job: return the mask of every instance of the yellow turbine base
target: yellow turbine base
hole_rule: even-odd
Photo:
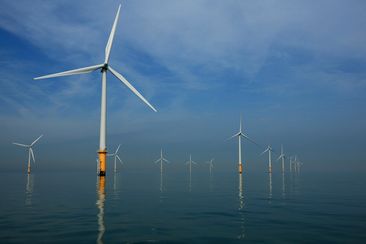
[[[106,174],[106,157],[107,151],[105,150],[101,151],[98,151],[99,157],[99,165],[100,163],[99,172],[99,176],[105,176]]]
[[[242,174],[243,168],[242,169],[242,165],[240,162],[238,168],[239,174]]]

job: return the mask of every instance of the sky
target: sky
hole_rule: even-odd
[[[107,150],[112,151],[121,143],[121,157],[131,165],[143,167],[158,158],[161,146],[165,149],[167,157],[178,164],[184,164],[191,152],[195,162],[204,162],[214,157],[220,168],[237,168],[237,140],[227,141],[229,137],[238,131],[240,113],[243,117],[244,131],[263,147],[258,147],[248,142],[243,145],[244,162],[255,171],[266,167],[267,158],[259,154],[270,144],[278,154],[282,143],[287,155],[297,155],[304,164],[303,170],[365,170],[366,102],[365,94],[366,88],[366,3],[362,1],[323,0],[314,2],[304,1],[247,1],[165,0],[83,1],[4,0],[0,9],[0,150],[2,157],[0,167],[6,170],[25,169],[26,152],[10,142],[30,143],[41,134],[45,135],[34,148],[38,168],[63,170],[94,169],[99,140],[101,77],[99,72],[83,75],[41,80],[32,80],[38,76],[101,63],[104,59],[104,50],[119,3],[122,7],[110,61],[111,66],[126,77],[157,109],[156,114],[114,77],[109,74],[107,88]]]

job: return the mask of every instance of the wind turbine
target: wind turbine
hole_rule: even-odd
[[[292,166],[293,156],[290,156],[289,159],[290,173],[292,173]]]
[[[106,156],[107,152],[106,143],[106,115],[107,91],[106,93],[107,85],[107,71],[111,72],[111,73],[125,85],[137,96],[145,103],[154,111],[157,111],[133,86],[119,73],[112,68],[109,64],[110,54],[112,47],[115,34],[120,11],[121,5],[119,5],[118,9],[109,37],[107,44],[105,48],[105,58],[103,63],[95,65],[62,72],[43,76],[35,78],[35,80],[42,79],[73,75],[89,73],[101,69],[102,77],[101,106],[100,133],[99,152],[98,150],[100,166],[99,175],[104,177],[106,173]]]
[[[29,145],[22,144],[13,142],[14,145],[18,145],[19,146],[28,148],[28,169],[27,171],[29,175],[31,171],[31,156],[32,158],[34,163],[35,163],[35,159],[34,154],[32,147],[43,135],[41,135]]]
[[[283,146],[281,143],[281,153],[277,160],[277,161],[281,159],[282,159],[282,173],[284,173],[285,169],[285,155],[283,151]]]
[[[165,159],[163,155],[163,151],[161,147],[161,151],[160,158],[155,161],[155,163],[159,163],[160,161],[160,177],[161,175],[160,184],[160,190],[162,193],[163,189],[163,163],[165,162],[167,163],[171,163],[166,159]]]
[[[198,164],[192,160],[191,154],[190,153],[190,157],[189,161],[186,162],[187,165],[189,165],[189,169],[190,179],[191,180],[192,165],[193,164]]]
[[[296,154],[293,162],[295,174],[296,173],[298,172],[297,165],[298,159],[297,161],[297,156]]]
[[[214,159],[215,158],[210,159],[212,160],[205,162],[210,165],[209,166],[210,178],[212,175],[212,170],[214,167],[213,163]]]
[[[243,137],[248,140],[257,145],[259,145],[258,144],[248,137],[242,130],[242,119],[240,116],[240,125],[239,132],[233,135],[233,136],[229,138],[229,140],[235,137],[238,137],[238,142],[239,140],[238,147],[238,157],[239,161],[238,166],[239,174],[241,174],[243,170],[242,163],[241,143],[241,137]]]
[[[163,157],[163,151],[161,148],[161,151],[160,158],[155,161],[155,163],[159,163],[160,161],[160,166],[161,176],[163,172],[163,164],[164,162],[169,163],[170,163],[168,160]]]
[[[294,164],[295,164],[296,173],[300,173],[300,168],[302,164],[303,163],[299,160],[298,159],[297,155],[296,157],[295,155],[295,160]]]
[[[120,143],[115,152],[116,153],[111,154],[107,154],[107,156],[115,157],[114,158],[114,173],[118,172],[117,171],[116,166],[117,168],[116,164],[117,166],[117,159],[122,165],[123,163],[118,154],[119,149],[120,147]]]
[[[268,172],[271,173],[272,173],[272,158],[271,153],[273,152],[273,148],[272,150],[271,146],[268,146],[266,150],[261,153],[261,155],[262,155],[267,152],[268,152]]]

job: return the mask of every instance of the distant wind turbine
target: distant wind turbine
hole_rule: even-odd
[[[272,173],[272,158],[271,153],[273,152],[273,148],[272,150],[271,146],[268,146],[266,150],[261,153],[261,155],[266,154],[264,153],[268,152],[268,172],[271,173]]]
[[[293,156],[290,156],[289,159],[290,173],[292,173],[292,168],[293,160]]]
[[[160,169],[162,175],[163,172],[163,164],[164,162],[169,163],[171,163],[166,159],[165,159],[163,155],[163,151],[161,148],[161,151],[160,158],[155,161],[155,163],[159,163],[160,161]]]
[[[284,173],[285,169],[285,155],[283,150],[283,146],[281,143],[281,153],[277,160],[277,161],[281,159],[282,159],[282,173]]]
[[[240,116],[240,125],[239,132],[235,134],[227,140],[229,140],[233,138],[238,137],[238,161],[239,159],[238,165],[238,169],[240,175],[243,171],[242,162],[241,142],[241,137],[243,137],[248,140],[257,145],[259,145],[258,144],[248,137],[242,130],[242,119]]]
[[[192,160],[191,154],[190,153],[190,157],[189,161],[186,162],[187,165],[189,165],[189,169],[190,179],[191,180],[192,166],[192,164],[198,164]]]
[[[209,163],[209,168],[210,178],[212,175],[212,171],[214,167],[213,163],[214,159],[213,157],[211,160],[206,162],[208,165]]]
[[[121,145],[119,144],[116,150],[113,154],[107,154],[107,156],[115,157],[114,158],[114,173],[118,172],[117,171],[117,159],[122,165],[123,163],[118,154],[119,149]]]
[[[118,22],[121,5],[119,5],[118,9],[112,28],[107,44],[105,48],[105,58],[103,63],[95,65],[77,69],[62,72],[43,76],[35,78],[36,80],[56,77],[73,75],[89,73],[97,70],[101,70],[102,76],[101,108],[100,130],[100,134],[99,151],[98,150],[100,166],[99,176],[104,176],[106,173],[106,156],[107,152],[106,143],[106,115],[107,91],[106,93],[107,85],[107,71],[109,71],[118,79],[125,85],[137,96],[153,110],[156,112],[157,110],[135,89],[121,74],[116,71],[109,65],[110,53],[112,48],[113,40],[115,35],[117,23]]]
[[[295,157],[294,166],[295,164],[296,173],[300,173],[300,168],[302,164],[303,163],[299,160],[298,159],[297,154]]]
[[[164,162],[169,163],[171,163],[166,159],[165,159],[163,155],[163,151],[161,147],[161,149],[160,158],[155,161],[155,163],[159,163],[160,161],[160,191],[163,191],[163,164]]]
[[[34,154],[32,147],[43,135],[41,135],[29,145],[22,144],[13,142],[14,145],[18,145],[19,146],[28,148],[28,169],[27,171],[29,175],[31,171],[31,156],[32,158],[34,163],[35,163],[35,159]]]

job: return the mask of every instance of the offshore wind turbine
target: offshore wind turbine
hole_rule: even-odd
[[[290,173],[292,173],[292,161],[293,157],[291,156],[290,155],[289,159]]]
[[[191,180],[192,166],[192,164],[198,164],[192,160],[191,154],[190,153],[190,157],[189,161],[186,162],[186,165],[189,165],[189,169],[190,179]]]
[[[163,164],[164,162],[169,163],[171,163],[166,159],[165,159],[163,155],[163,151],[161,147],[161,151],[160,158],[155,161],[155,163],[159,163],[160,161],[160,167],[162,173],[163,171]]]
[[[117,159],[122,165],[123,163],[118,154],[119,149],[121,145],[119,144],[116,150],[113,154],[107,154],[107,156],[115,157],[114,158],[114,173],[118,172],[117,171]]]
[[[163,164],[164,162],[169,163],[171,163],[166,159],[165,159],[163,155],[163,151],[161,147],[161,149],[160,158],[155,161],[155,163],[159,163],[160,161],[160,190],[162,193],[163,189]]]
[[[268,172],[271,173],[272,173],[272,158],[271,153],[273,152],[273,148],[272,150],[271,146],[268,146],[266,150],[261,153],[261,155],[266,154],[264,153],[268,152]]]
[[[214,159],[213,157],[211,160],[206,162],[208,165],[209,163],[209,168],[210,178],[212,175],[212,171],[214,167],[213,163]]]
[[[106,115],[107,91],[106,93],[107,85],[107,72],[110,72],[133,92],[137,96],[145,103],[154,111],[158,111],[126,80],[126,79],[109,65],[109,60],[118,21],[120,12],[121,5],[119,5],[117,13],[110,33],[108,41],[105,48],[105,58],[103,63],[95,65],[62,72],[43,76],[35,78],[35,80],[42,79],[73,75],[89,73],[97,70],[101,70],[102,77],[101,104],[100,132],[99,150],[98,150],[100,166],[99,175],[104,177],[106,173],[106,156],[107,152],[106,141]]]
[[[31,171],[31,156],[32,158],[34,163],[35,163],[35,159],[34,154],[32,147],[43,135],[41,135],[29,145],[22,144],[14,142],[12,143],[15,145],[28,148],[28,167],[27,171],[29,175]]]
[[[283,146],[281,143],[281,153],[277,160],[277,161],[281,159],[282,159],[282,173],[284,173],[285,169],[285,155],[283,151]]]
[[[297,173],[297,156],[296,154],[293,162],[293,164],[295,173]]]
[[[243,170],[242,163],[242,154],[241,143],[241,139],[242,137],[248,140],[257,145],[259,145],[258,144],[248,137],[242,130],[242,119],[240,116],[240,125],[239,132],[235,134],[231,137],[230,136],[229,140],[235,137],[238,137],[238,168],[239,174],[241,174]]]

